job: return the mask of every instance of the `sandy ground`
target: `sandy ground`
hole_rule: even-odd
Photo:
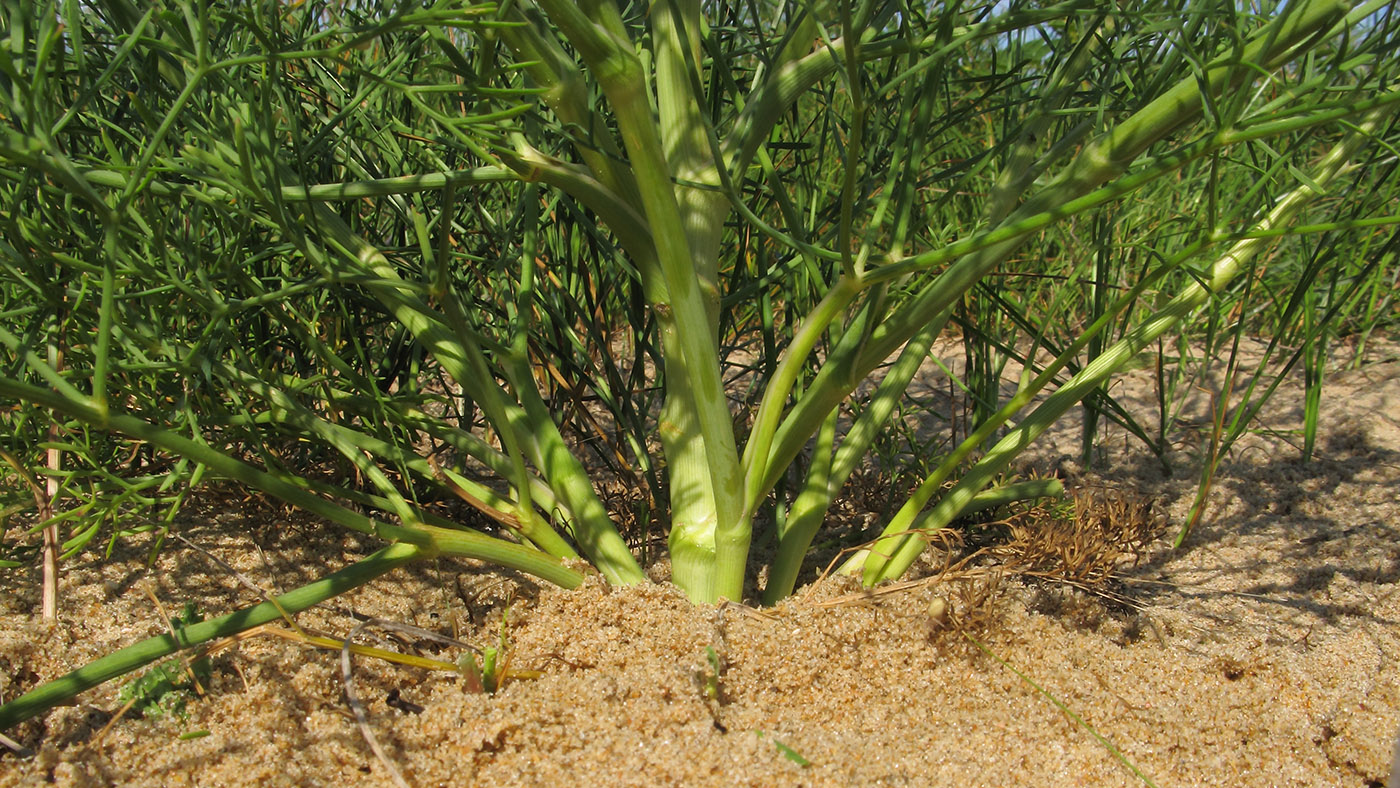
[[[1283,389],[1263,424],[1273,431],[1244,439],[1220,467],[1209,513],[1182,550],[1159,543],[1100,595],[1022,577],[1005,577],[965,630],[987,649],[929,617],[932,600],[949,598],[960,615],[985,582],[919,582],[889,593],[864,597],[842,580],[824,580],[775,609],[693,607],[668,584],[616,591],[595,583],[569,593],[456,560],[409,568],[297,618],[301,625],[341,638],[365,615],[408,623],[485,646],[496,642],[504,610],[511,669],[539,674],[509,682],[495,695],[472,693],[463,677],[357,658],[353,683],[386,756],[412,785],[968,785],[1141,785],[1105,742],[1158,786],[1366,786],[1386,783],[1400,714],[1400,360],[1391,344],[1359,369],[1337,373],[1325,391],[1322,437],[1313,463],[1300,463],[1298,393]],[[187,717],[123,718],[102,732],[120,704],[112,684],[7,733],[38,753],[30,759],[0,753],[0,785],[390,785],[390,774],[368,747],[343,696],[337,654],[262,635],[215,654],[207,698],[189,703]],[[34,572],[0,573],[0,698],[7,698],[164,627],[147,589],[172,613],[188,600],[216,613],[258,601],[224,566],[185,544],[170,544],[149,572],[140,539],[120,547],[112,561],[78,560],[66,566],[59,623],[40,624]],[[360,556],[372,546],[259,505],[211,498],[189,511],[182,534],[266,589],[284,591]],[[1151,456],[1113,431],[1093,469],[1077,466],[1073,423],[1046,435],[1028,461],[1063,474],[1077,490],[1115,490],[1147,498],[1170,523],[1182,522],[1195,492],[1206,395],[1184,410],[1169,477]],[[1150,412],[1150,388],[1141,372],[1117,391]],[[400,640],[380,644],[453,661],[460,651]]]

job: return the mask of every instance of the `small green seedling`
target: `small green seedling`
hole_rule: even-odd
[[[715,728],[723,733],[727,733],[728,729],[721,718],[721,712],[724,701],[722,696],[721,681],[723,666],[722,659],[714,646],[707,646],[705,651],[706,655],[707,667],[696,671],[696,677],[712,717]]]
[[[177,657],[158,664],[121,688],[116,697],[123,705],[123,711],[132,710],[144,716],[155,718],[170,714],[182,720],[187,718],[186,704],[191,696],[202,693],[212,674],[212,668],[208,658],[200,658],[187,664]],[[194,602],[188,602],[180,615],[171,619],[171,629],[178,634],[183,628],[203,619]]]
[[[719,657],[713,646],[706,646],[706,655],[710,670],[704,674],[703,679],[704,692],[708,700],[718,703],[720,699],[720,683],[721,666]]]
[[[760,739],[766,738],[771,741],[775,748],[789,760],[800,766],[809,766],[811,762],[796,750],[775,738],[769,737],[761,730],[756,732]]]
[[[467,678],[469,688],[472,692],[494,694],[499,687],[501,677],[497,664],[501,649],[493,647],[484,647],[479,654],[472,652],[465,653],[458,661],[459,669]]]
[[[509,679],[538,678],[540,674],[535,671],[513,671],[509,669],[509,660],[507,656],[509,608],[507,608],[502,617],[497,647],[488,646],[462,655],[457,663],[460,672],[467,677],[468,687],[472,692],[494,694]]]

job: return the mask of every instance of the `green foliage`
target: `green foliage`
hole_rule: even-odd
[[[212,675],[212,665],[206,657],[189,662],[177,657],[157,664],[120,688],[116,700],[124,707],[128,706],[138,714],[154,718],[170,716],[180,720],[188,719],[187,704],[189,700],[202,694]],[[180,616],[171,618],[171,629],[178,634],[188,625],[203,620],[194,602],[187,602]]]
[[[189,699],[195,696],[194,685],[182,660],[177,658],[156,665],[120,689],[117,696],[118,702],[124,706],[130,702],[135,713],[149,717],[158,718],[169,715],[182,720],[188,717],[186,706]]]
[[[1314,419],[1330,339],[1393,323],[1397,21],[1387,2],[1124,4],[1028,4],[591,2],[203,4],[11,2],[0,66],[0,381],[0,419],[16,474],[35,474],[44,446],[61,443],[65,540],[71,551],[138,528],[170,528],[187,490],[207,478],[264,492],[345,527],[404,546],[403,560],[444,554],[477,558],[573,587],[583,575],[563,562],[583,557],[614,585],[646,581],[635,550],[655,522],[667,535],[674,581],[699,603],[743,596],[755,537],[777,545],[763,601],[780,600],[808,575],[808,552],[855,472],[899,456],[903,432],[923,456],[901,468],[914,492],[895,502],[877,544],[840,568],[872,584],[904,574],[933,532],[956,524],[1033,439],[1072,408],[1088,408],[1082,451],[1091,455],[1099,425],[1112,420],[1162,454],[1183,392],[1203,382],[1208,365],[1256,333],[1273,343],[1259,365],[1231,364],[1214,449],[1224,451],[1292,365],[1304,365]],[[906,392],[939,341],[962,341],[966,363],[947,373],[971,405],[963,415],[918,404]],[[1158,370],[1159,411],[1148,418],[1113,399],[1112,376],[1144,362]]]

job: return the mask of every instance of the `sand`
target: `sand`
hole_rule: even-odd
[[[410,785],[916,785],[1142,785],[1103,740],[1158,786],[1369,786],[1387,781],[1400,712],[1400,356],[1383,344],[1359,368],[1336,373],[1326,389],[1321,439],[1313,462],[1300,463],[1298,391],[1285,386],[1262,422],[1268,431],[1246,437],[1221,464],[1209,512],[1181,550],[1158,541],[1097,594],[1025,576],[951,582],[928,576],[887,593],[863,595],[848,580],[827,578],[774,609],[694,607],[671,585],[614,590],[596,581],[569,593],[465,561],[446,560],[405,569],[297,618],[302,626],[342,638],[366,615],[414,625],[483,646],[496,644],[505,612],[510,670],[536,674],[507,682],[495,695],[472,692],[465,677],[356,658],[353,681],[384,754]],[[343,696],[337,653],[262,635],[215,654],[207,694],[181,715],[120,719],[103,732],[118,707],[116,682],[7,732],[36,755],[0,754],[0,785],[392,785],[389,770],[370,751]],[[0,698],[6,699],[121,646],[163,630],[150,590],[171,614],[191,599],[213,614],[258,601],[255,594],[206,553],[172,542],[148,572],[145,541],[134,537],[106,561],[84,556],[65,565],[59,622],[39,623],[36,572],[0,573]],[[268,591],[286,591],[375,547],[266,504],[211,491],[184,513],[181,534]],[[1202,394],[1173,432],[1172,472],[1113,430],[1093,467],[1079,467],[1073,422],[1045,435],[1026,466],[1060,473],[1071,487],[1151,501],[1169,526],[1182,523],[1194,495],[1208,396]],[[360,641],[453,661],[462,652],[399,636],[365,635]],[[1150,384],[1140,372],[1116,392],[1151,412]],[[955,619],[942,629],[929,615],[933,599],[951,600]]]

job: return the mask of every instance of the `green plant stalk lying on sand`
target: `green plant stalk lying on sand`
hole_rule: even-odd
[[[0,172],[8,206],[0,395],[83,436],[111,435],[180,459],[185,476],[230,479],[392,545],[277,601],[292,613],[411,561],[443,554],[476,558],[573,588],[583,576],[563,561],[582,556],[614,585],[646,580],[585,463],[578,424],[606,433],[579,403],[599,401],[616,427],[621,468],[665,495],[673,578],[696,603],[743,597],[758,524],[774,522],[765,603],[790,595],[829,510],[889,423],[934,342],[954,322],[976,340],[963,309],[1048,234],[1092,216],[1132,216],[1151,225],[1113,248],[1148,250],[1115,299],[1104,299],[1054,347],[1032,304],[998,309],[1051,351],[1007,401],[989,403],[972,433],[936,461],[875,543],[842,566],[869,584],[904,575],[931,534],[980,507],[1059,491],[1053,480],[990,488],[1026,445],[1159,338],[1233,305],[1232,286],[1274,242],[1320,233],[1369,239],[1390,191],[1365,182],[1362,157],[1394,151],[1391,31],[1382,3],[1294,2],[1253,19],[1226,2],[1158,16],[1154,6],[1100,13],[1090,2],[932,11],[920,4],[654,2],[643,16],[608,1],[537,0],[492,6],[444,2],[367,14],[310,3],[266,16],[177,3],[165,11],[116,2],[94,11],[27,2],[11,21]],[[0,707],[0,729],[171,652],[270,621],[279,606],[266,603],[127,648]],[[726,389],[727,339],[742,323],[762,325],[757,394],[737,413]],[[457,497],[485,517],[479,530],[445,518],[432,502]],[[611,360],[617,322],[639,349],[629,370]],[[1033,33],[1046,51],[1007,66],[1007,45]],[[335,464],[364,485],[325,483],[306,464]],[[68,338],[61,372],[34,350],[56,342]],[[653,424],[646,408],[649,373],[665,393]],[[1175,223],[1132,209],[1134,199],[1176,211]],[[843,405],[860,399],[849,426],[838,425]]]

